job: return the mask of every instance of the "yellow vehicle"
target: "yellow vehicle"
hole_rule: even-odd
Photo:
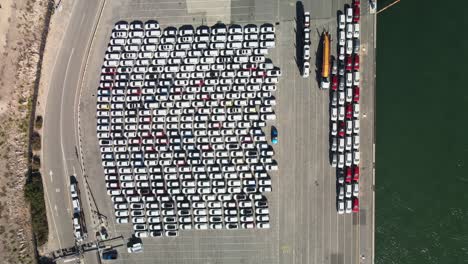
[[[323,47],[322,68],[322,75],[321,88],[324,89],[328,89],[330,86],[330,37],[328,32],[324,32],[326,33],[323,33]]]

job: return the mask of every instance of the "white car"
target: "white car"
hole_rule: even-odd
[[[343,185],[340,185],[338,191],[338,200],[344,200],[344,198],[345,194]]]
[[[360,130],[360,123],[359,119],[355,119],[353,122],[353,130],[354,134],[359,134]]]
[[[340,30],[339,33],[339,46],[344,46],[346,41],[346,36],[344,31],[342,30]]]
[[[261,26],[260,29],[260,33],[274,33],[275,31],[275,29],[273,25],[263,25],[265,26]]]
[[[346,103],[351,103],[353,98],[353,91],[351,87],[348,87],[346,90]]]
[[[345,187],[346,191],[345,192],[345,197],[347,198],[351,198],[352,196],[352,186],[349,182],[349,184],[346,184]]]
[[[331,110],[331,121],[337,121],[337,109],[336,107],[332,107]],[[344,112],[344,109],[343,110]]]
[[[342,169],[343,167],[344,169],[344,154],[339,154],[338,159],[338,168]]]
[[[332,92],[331,105],[335,107],[338,105],[337,93],[336,92]]]
[[[335,137],[333,137],[330,149],[332,153],[333,152],[336,152],[337,150],[337,138]]]
[[[351,55],[353,52],[353,43],[352,39],[347,39],[346,44],[346,53],[347,55]]]
[[[352,203],[351,199],[346,199],[345,203],[346,205],[346,207],[345,212],[347,213],[351,213],[352,211]]]
[[[360,36],[360,24],[356,23],[354,25],[354,30],[353,37],[355,38],[359,38]]]
[[[336,136],[337,134],[337,124],[336,122],[332,122],[331,130],[331,134],[332,136]]]
[[[351,87],[353,83],[353,78],[352,73],[348,72],[347,74],[346,72],[346,87]]]
[[[346,123],[346,135],[351,135],[352,133],[353,125],[352,127],[353,123],[351,120],[347,120]]]
[[[116,23],[114,27],[115,30],[128,30],[129,28],[129,27],[128,23],[124,22],[120,23]]]
[[[345,148],[345,139],[343,138],[339,138],[338,147],[338,151],[339,153],[343,153]]]
[[[117,217],[116,219],[116,223],[121,224],[125,224],[129,223],[129,218],[127,217]]]
[[[360,161],[360,153],[359,151],[355,151],[353,154],[353,164],[355,165],[359,165]]]
[[[345,101],[345,92],[343,91],[339,91],[339,97],[338,102],[340,106],[343,105],[344,105]]]
[[[305,61],[303,65],[303,76],[304,78],[308,78],[309,77],[310,69],[310,63],[307,61]]]
[[[338,52],[339,56],[338,57],[340,61],[344,61],[345,57],[345,50],[344,46],[341,46],[339,49],[339,54]]]
[[[360,105],[358,104],[353,104],[353,115],[355,118],[359,118],[360,112]]]
[[[351,136],[347,136],[346,138],[345,149],[347,151],[351,151],[352,149],[352,138]]]
[[[311,60],[310,59],[310,46],[307,44],[305,44],[304,47],[304,52],[303,56],[305,61]]]
[[[354,135],[353,138],[353,149],[355,150],[359,150],[360,144],[360,136],[358,135]]]
[[[359,185],[356,181],[354,184],[353,182],[353,195],[354,197],[358,197],[359,195]]]
[[[354,78],[353,82],[355,86],[359,86],[360,79],[360,75],[359,71],[355,71],[354,73],[353,80]]]
[[[353,24],[347,24],[346,27],[346,38],[348,39],[352,39],[353,37],[354,32],[353,28]]]
[[[352,23],[353,17],[353,9],[350,7],[349,6],[346,10],[346,23]]]
[[[115,216],[118,217],[128,217],[129,215],[128,210],[116,210],[115,212]]]
[[[310,30],[309,28],[305,28],[304,31],[304,43],[305,43],[309,44],[310,42]],[[274,34],[273,35],[274,37]]]
[[[340,121],[344,121],[345,117],[345,108],[344,106],[340,106],[339,109],[338,116],[338,120]]]
[[[331,166],[333,167],[337,167],[337,154],[335,153],[333,153],[332,157]]]
[[[305,12],[304,15],[304,27],[309,27],[310,25],[310,12]]]
[[[345,205],[343,200],[339,200],[338,203],[338,214],[344,214]]]
[[[344,14],[340,14],[338,17],[338,25],[339,29],[345,29],[346,22],[345,20],[345,16]]]
[[[348,152],[346,154],[346,159],[345,163],[347,167],[351,166],[353,162],[353,157],[352,153]]]

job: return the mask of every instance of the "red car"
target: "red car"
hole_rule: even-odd
[[[340,137],[344,137],[345,135],[345,124],[342,120],[340,123],[339,121],[339,127],[338,134]]]
[[[347,183],[351,183],[352,181],[352,171],[351,167],[347,167],[346,170],[346,175],[345,182]]]
[[[335,74],[332,78],[332,90],[335,90],[336,92],[338,85],[338,78]]]
[[[360,175],[359,169],[360,171],[359,166],[355,166],[353,172],[354,170],[353,180],[356,182],[360,181],[359,180],[359,173]]]
[[[359,71],[360,61],[359,55],[357,53],[354,57],[354,71]]]
[[[354,23],[358,23],[360,19],[360,7],[356,5],[355,5],[353,9],[353,21]]]
[[[353,115],[353,105],[351,104],[347,104],[346,107],[346,119],[352,119]]]
[[[116,68],[112,67],[105,67],[102,69],[102,73],[105,74],[115,74],[116,72]]]
[[[346,63],[345,70],[347,71],[351,71],[353,66],[352,65],[352,57],[349,55],[347,55],[346,58]]]
[[[353,207],[352,211],[355,213],[359,212],[359,200],[357,197],[353,199]]]
[[[354,93],[353,97],[353,101],[356,103],[358,103],[360,98],[360,88],[357,86],[354,87],[353,95]]]

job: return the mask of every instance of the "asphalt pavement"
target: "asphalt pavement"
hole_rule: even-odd
[[[375,66],[375,16],[369,14],[367,2],[361,3],[361,113],[361,145],[360,214],[338,215],[336,211],[336,172],[328,163],[329,102],[328,92],[319,89],[313,71],[307,80],[300,76],[295,59],[296,1],[245,0],[219,1],[198,0],[184,1],[115,0],[106,2],[101,16],[98,2],[76,1],[70,22],[54,68],[46,111],[43,143],[44,175],[50,219],[51,231],[57,238],[58,246],[65,247],[73,245],[73,240],[68,182],[69,176],[75,173],[79,181],[88,229],[92,230],[101,224],[96,215],[100,213],[112,236],[130,236],[131,226],[114,224],[112,204],[106,193],[96,134],[96,93],[105,50],[114,23],[120,20],[157,19],[162,26],[190,24],[197,26],[203,24],[211,25],[217,22],[246,24],[272,22],[276,23],[277,47],[269,54],[275,65],[281,66],[282,74],[276,95],[278,103],[276,107],[279,144],[275,146],[276,156],[280,169],[278,173],[272,173],[273,191],[269,197],[273,227],[268,230],[232,230],[184,231],[179,238],[144,239],[145,252],[140,254],[127,254],[125,249],[119,250],[121,256],[114,263],[348,263],[373,263],[373,165]],[[345,0],[310,0],[303,2],[305,11],[311,11],[312,51],[318,46],[319,34],[323,29],[332,32],[332,39],[336,39],[336,11],[344,9]],[[86,256],[86,263],[97,262],[95,254]],[[82,91],[79,79],[86,67]],[[84,172],[82,174],[79,157],[83,156]],[[78,138],[78,121],[80,125],[81,145]],[[88,58],[86,51],[92,40],[92,44]],[[99,20],[95,35],[93,26]],[[91,231],[89,241],[95,239]],[[313,53],[311,63],[316,58]],[[90,185],[84,185],[85,179]]]
[[[91,38],[91,33],[100,2],[90,1],[75,1],[70,21],[66,26],[66,34],[57,50],[58,54],[52,68],[50,85],[45,110],[42,157],[43,157],[43,176],[49,221],[50,232],[53,238],[50,242],[50,247],[67,248],[75,245],[73,232],[71,199],[69,189],[71,175],[77,175],[82,199],[82,206],[86,217],[89,217],[88,203],[84,200],[86,196],[86,189],[83,183],[80,162],[78,152],[78,126],[77,122],[78,104],[78,91],[80,75],[83,69],[83,59],[86,49]]]

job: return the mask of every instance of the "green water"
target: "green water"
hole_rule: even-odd
[[[376,229],[376,264],[398,263],[425,264],[431,263],[450,264],[468,263],[468,70],[468,1],[455,0],[451,1],[428,1],[402,0],[398,4],[381,13],[378,18],[377,81],[377,124]],[[391,0],[380,0],[378,6],[383,7]]]

